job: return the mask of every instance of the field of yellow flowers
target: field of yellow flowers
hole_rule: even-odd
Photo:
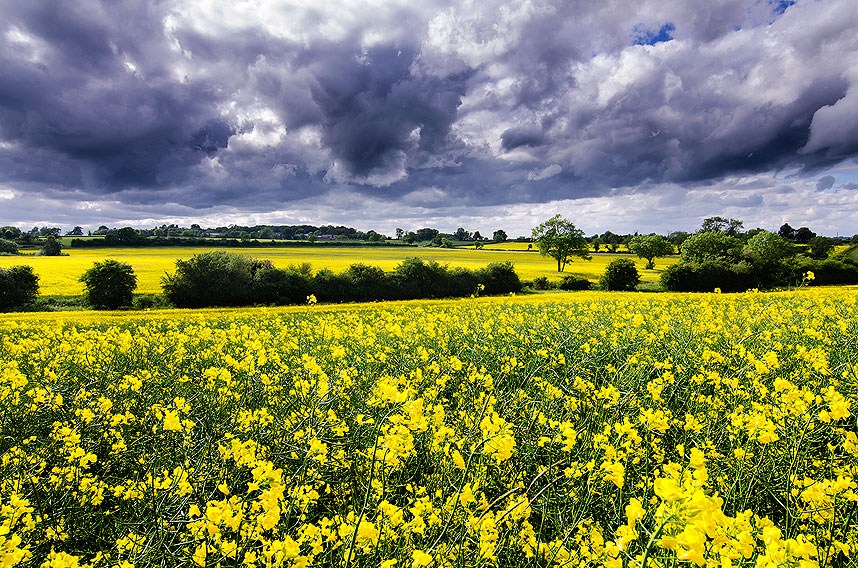
[[[858,562],[858,347],[858,292],[810,289],[786,293],[729,295],[659,295],[591,293],[348,306],[98,314],[18,314],[0,317],[0,565],[85,566],[253,566],[456,567],[489,566],[661,567],[665,566],[774,567],[850,566]]]

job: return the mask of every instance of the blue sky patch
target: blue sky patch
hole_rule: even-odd
[[[668,22],[663,25],[658,31],[650,30],[644,28],[640,26],[636,26],[634,32],[635,39],[634,41],[634,45],[654,45],[661,42],[666,42],[673,39],[673,33],[675,30],[675,24]]]

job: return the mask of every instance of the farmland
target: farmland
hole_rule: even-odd
[[[523,250],[455,249],[400,247],[334,247],[328,246],[283,248],[222,249],[272,261],[277,268],[309,262],[314,270],[325,268],[338,272],[355,263],[371,264],[390,272],[405,257],[412,256],[454,266],[475,269],[492,262],[511,261],[522,279],[530,280],[538,276],[559,279],[555,262],[534,251]],[[0,268],[23,264],[31,265],[39,276],[41,293],[49,295],[78,295],[84,290],[77,278],[95,262],[110,258],[129,263],[138,277],[138,293],[160,293],[160,279],[165,273],[175,271],[175,261],[212,249],[196,248],[111,248],[65,249],[69,256],[53,257],[29,256],[0,256]],[[569,265],[564,274],[574,274],[596,281],[610,261],[624,255],[596,253],[591,261],[576,260]],[[635,259],[644,282],[655,282],[658,278],[659,270],[645,270],[645,261]],[[677,261],[677,257],[659,259],[655,266],[661,269]],[[507,243],[510,248],[523,243]]]
[[[804,289],[788,293],[725,295],[582,293],[356,305],[128,313],[37,313],[0,316],[0,528],[0,564],[25,561],[55,565],[446,566],[846,566],[858,556],[858,439],[855,432],[858,409],[858,293],[853,289]]]

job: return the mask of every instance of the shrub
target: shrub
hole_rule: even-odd
[[[546,276],[541,276],[534,278],[531,285],[534,290],[548,290],[552,288],[552,284]]]
[[[350,265],[342,276],[345,280],[348,287],[347,299],[351,301],[376,301],[385,299],[390,297],[390,288],[387,276],[381,268],[360,263]]]
[[[62,243],[60,239],[53,235],[48,235],[46,238],[44,243],[40,250],[39,254],[43,256],[62,256]]]
[[[567,291],[577,291],[590,290],[592,287],[592,283],[585,278],[572,275],[566,275],[560,282],[558,286],[559,289]]]
[[[21,307],[34,302],[38,293],[38,276],[34,274],[32,266],[14,266],[6,269],[0,268],[0,311],[7,311]]]
[[[313,292],[319,302],[327,303],[344,301],[350,295],[349,288],[350,284],[344,275],[338,275],[328,269],[322,269],[317,272],[312,281],[312,286]]]
[[[5,239],[0,238],[0,254],[8,254],[13,255],[18,254],[18,246],[15,242]]]
[[[757,278],[751,265],[744,262],[732,264],[721,261],[709,261],[700,263],[681,263],[667,268],[661,275],[662,286],[669,291],[688,292],[712,292],[716,287],[725,292],[738,292],[747,290],[757,285]]]
[[[278,269],[269,264],[257,267],[252,278],[252,286],[249,301],[255,304],[270,304],[279,305],[304,303],[311,292],[310,279],[298,271],[290,269]]]
[[[607,267],[599,282],[602,289],[610,291],[634,291],[640,282],[640,276],[634,262],[626,258],[620,258],[612,261]]]
[[[446,297],[450,295],[450,280],[447,268],[433,261],[427,262],[415,257],[408,257],[395,267],[392,277],[396,290],[398,299],[414,299]]]
[[[517,293],[522,290],[523,285],[511,262],[510,261],[491,263],[484,268],[477,270],[476,273],[477,280],[485,286],[483,293],[487,295],[495,295],[502,294]]]
[[[111,259],[101,262],[97,262],[82,275],[79,280],[84,284],[84,299],[87,304],[97,309],[116,309],[133,305],[133,293],[137,285],[137,279],[130,264]]]
[[[832,259],[818,260],[798,259],[790,264],[788,269],[789,273],[788,279],[790,284],[800,283],[807,271],[812,271],[814,275],[813,285],[835,285],[858,284],[858,266],[851,262]]]
[[[457,267],[449,270],[447,288],[450,295],[458,297],[465,297],[481,293],[485,290],[478,290],[481,281],[476,272],[463,268]]]
[[[183,307],[240,306],[253,304],[253,280],[256,271],[270,269],[270,264],[246,256],[224,251],[214,251],[196,255],[187,260],[176,260],[176,273],[162,277],[162,288],[164,293],[175,306]]]

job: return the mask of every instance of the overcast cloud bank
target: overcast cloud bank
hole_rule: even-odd
[[[226,222],[332,222],[392,232],[393,226],[502,226],[515,233],[559,210],[585,227],[650,231],[697,227],[701,215],[734,214],[753,224],[813,224],[819,232],[858,232],[858,165],[858,13],[853,0],[782,2],[719,0],[705,3],[656,0],[637,2],[409,2],[404,0],[333,3],[168,1],[150,3],[82,0],[78,2],[18,2],[0,7],[0,219],[0,223],[153,224],[171,220]]]

